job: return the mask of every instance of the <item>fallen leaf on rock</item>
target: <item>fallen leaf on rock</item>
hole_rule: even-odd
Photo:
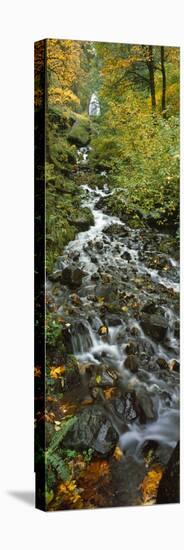
[[[77,404],[68,402],[66,402],[62,404],[59,408],[60,411],[64,414],[70,414],[72,415],[75,411],[77,407]]]
[[[122,459],[123,455],[123,453],[119,446],[116,446],[113,454],[113,458],[118,461],[120,461]]]
[[[113,387],[112,389],[112,387],[110,388],[105,389],[103,393],[104,393],[105,398],[108,400],[112,398],[115,394],[117,390],[115,390],[117,389]]]
[[[55,366],[51,367],[50,368],[50,374],[51,378],[57,379],[61,377],[60,376],[65,372],[65,368],[62,364],[62,366],[54,367]]]
[[[104,325],[100,327],[98,331],[99,335],[106,335],[108,332],[108,327]]]
[[[156,465],[153,469],[148,472],[139,487],[141,491],[143,503],[147,505],[150,504],[150,505],[154,503],[156,498],[159,485],[161,479],[163,475],[164,470],[162,466],[160,465]]]
[[[74,480],[64,483],[60,484],[58,488],[57,496],[57,500],[61,499],[62,507],[70,509],[79,509],[83,507],[83,502],[80,493],[81,492],[78,488],[75,480]],[[61,507],[59,504],[59,509],[61,509]]]
[[[81,474],[79,478],[79,482],[82,492],[83,506],[87,508],[92,508],[101,506],[110,505],[111,492],[111,488],[110,483],[111,479],[108,462],[105,460],[100,460],[100,459],[91,462]]]
[[[47,396],[47,401],[50,402],[57,402],[57,398],[53,396]]]
[[[83,406],[91,405],[93,403],[93,399],[92,398],[88,398],[87,400],[87,398],[83,400],[81,404]]]

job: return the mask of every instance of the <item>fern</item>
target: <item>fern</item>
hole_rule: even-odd
[[[59,454],[55,452],[56,453],[49,454],[51,453],[48,453],[47,458],[47,465],[49,469],[49,466],[56,471],[59,477],[60,478],[65,482],[70,479],[70,472],[69,468],[66,463],[65,460],[63,460]]]
[[[76,416],[74,416],[65,421],[64,422],[60,429],[54,436],[49,447],[49,453],[53,453],[60,445],[63,439],[67,433],[69,429],[73,426],[76,421]]]

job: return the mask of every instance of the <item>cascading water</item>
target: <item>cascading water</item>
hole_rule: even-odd
[[[96,93],[94,91],[91,96],[89,106],[89,116],[99,116],[100,114],[100,105],[98,97]]]
[[[121,416],[111,415],[118,428],[120,436],[119,443],[126,456],[131,457],[130,466],[125,462],[125,472],[122,483],[126,494],[126,485],[138,463],[142,461],[141,448],[147,441],[155,441],[160,447],[160,457],[167,461],[179,437],[179,373],[169,369],[169,361],[178,362],[179,345],[176,330],[178,319],[178,302],[174,300],[178,293],[179,266],[177,260],[168,256],[168,268],[164,271],[149,267],[151,254],[158,254],[158,245],[165,237],[155,229],[156,241],[151,229],[152,237],[151,245],[149,229],[144,229],[144,241],[141,229],[131,229],[116,217],[106,214],[98,205],[98,201],[104,199],[110,194],[104,174],[104,188],[84,186],[84,205],[92,209],[95,224],[87,231],[79,233],[76,239],[66,247],[63,257],[64,263],[71,262],[72,253],[78,252],[78,267],[86,272],[78,292],[80,305],[71,321],[72,329],[71,335],[72,349],[79,363],[89,363],[95,367],[109,369],[117,375],[117,383],[121,391],[133,395],[144,418],[142,422],[135,412],[130,421],[119,420]],[[142,304],[158,313],[167,325],[163,325],[164,338],[151,336],[146,326],[142,325],[136,308],[141,308]],[[135,372],[127,367],[126,358],[132,355],[140,360]],[[88,114],[99,114],[99,106],[92,95]],[[70,303],[71,292],[65,288],[65,299]],[[143,242],[147,244],[147,251],[142,259]],[[81,164],[87,161],[87,152],[85,148]],[[106,328],[105,334],[100,334],[99,330],[104,324]],[[61,295],[60,311],[64,308]],[[133,351],[129,354],[128,350],[132,345]],[[52,295],[52,287],[48,290]],[[119,471],[119,476],[124,475]]]

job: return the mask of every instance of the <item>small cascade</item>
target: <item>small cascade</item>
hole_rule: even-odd
[[[179,371],[172,369],[172,361],[179,362],[179,351],[178,328],[179,317],[177,296],[179,291],[179,266],[177,261],[168,254],[163,257],[159,247],[167,236],[149,228],[139,229],[132,229],[118,218],[103,211],[103,202],[110,193],[108,187],[106,175],[102,174],[104,186],[90,188],[89,184],[83,185],[84,196],[83,205],[91,209],[94,219],[94,223],[89,230],[81,232],[66,246],[63,257],[64,265],[70,264],[73,253],[77,253],[77,264],[74,258],[74,265],[85,272],[81,285],[73,291],[65,286],[61,287],[61,296],[52,296],[59,310],[69,321],[71,350],[82,365],[91,365],[100,388],[106,388],[106,381],[112,386],[117,384],[120,398],[107,402],[111,416],[120,433],[119,444],[130,462],[123,462],[128,475],[122,478],[122,496],[127,478],[130,483],[132,470],[137,472],[138,464],[143,462],[142,447],[151,441],[158,445],[158,455],[166,464],[179,436]],[[89,107],[89,116],[100,115],[100,106],[96,94],[92,94]],[[155,267],[152,257],[161,258],[165,263],[160,267]],[[84,148],[79,152],[85,165],[87,161],[87,149]],[[49,292],[52,292],[52,285],[49,281]],[[127,417],[123,416],[126,407]],[[90,385],[87,396],[91,391]]]

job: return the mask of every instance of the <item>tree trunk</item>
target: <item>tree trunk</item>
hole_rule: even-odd
[[[148,46],[148,57],[147,64],[149,73],[149,77],[150,89],[151,94],[152,110],[154,111],[156,107],[156,103],[155,86],[154,69],[153,50],[153,46]]]
[[[165,70],[164,53],[164,46],[161,46],[161,62],[162,80],[162,110],[163,116],[165,119],[166,115],[166,74]]]

